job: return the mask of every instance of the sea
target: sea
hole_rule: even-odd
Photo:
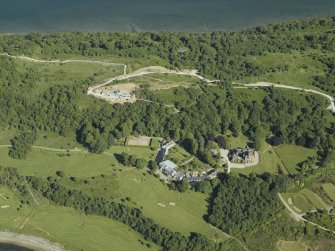
[[[199,32],[221,30],[236,30],[254,26],[294,19],[325,16],[335,16],[335,0],[0,0],[0,33],[48,32],[83,31],[182,31]]]
[[[0,243],[0,251],[34,251],[31,249],[27,248],[20,246],[19,246],[12,244]]]

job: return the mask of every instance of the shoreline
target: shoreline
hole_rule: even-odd
[[[225,24],[209,27],[203,24],[190,24],[178,25],[177,21],[172,25],[167,25],[160,27],[153,28],[148,25],[144,25],[140,28],[135,29],[127,26],[125,27],[121,25],[116,27],[106,28],[102,23],[93,28],[89,27],[76,26],[63,28],[59,27],[36,28],[24,28],[23,30],[21,24],[11,30],[3,29],[0,25],[0,36],[27,35],[31,33],[36,33],[46,35],[68,33],[130,33],[132,32],[147,33],[145,32],[154,33],[166,32],[171,33],[203,33],[226,32],[237,32],[244,31],[258,27],[265,27],[269,25],[275,25],[290,22],[306,20],[335,18],[335,13],[322,13],[324,14],[311,15],[307,14],[303,15],[277,17],[261,19],[255,19],[254,21],[246,20],[242,23],[230,24]]]
[[[65,251],[64,247],[57,243],[51,243],[51,242],[47,240],[42,238],[29,235],[19,234],[11,232],[4,231],[0,231],[0,243],[7,244],[17,245],[18,246],[29,249],[32,249],[36,251]]]

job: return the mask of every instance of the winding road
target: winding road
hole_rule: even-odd
[[[129,74],[125,74],[111,78],[100,84],[88,88],[87,94],[90,95],[94,96],[98,98],[103,98],[104,96],[100,94],[94,92],[94,90],[102,87],[114,82],[115,81],[120,81],[132,78],[137,77],[153,74],[169,74],[180,75],[197,77],[199,79],[208,83],[220,82],[218,81],[220,80],[210,80],[198,74],[196,70],[190,70],[180,71],[168,69],[164,67],[156,66],[152,66],[143,68]]]
[[[335,112],[335,98],[327,94],[311,89],[303,88],[292,86],[287,85],[279,84],[264,82],[257,82],[259,83],[246,84],[232,83],[235,85],[241,85],[239,86],[234,86],[235,89],[242,88],[251,88],[270,87],[281,88],[294,90],[308,92],[323,96],[324,97],[325,97],[330,101],[330,105],[329,109],[331,109],[334,114]]]
[[[142,68],[134,72],[127,74],[127,65],[122,63],[115,63],[96,60],[82,60],[78,59],[60,60],[47,60],[35,59],[30,57],[24,56],[18,56],[10,55],[7,53],[2,53],[0,56],[6,56],[11,58],[23,60],[36,63],[55,63],[59,64],[74,63],[86,63],[99,64],[105,66],[120,66],[124,68],[124,74],[108,79],[102,83],[88,88],[87,94],[94,96],[98,98],[102,98],[102,95],[94,92],[95,89],[100,88],[109,84],[115,81],[119,81],[141,76],[159,73],[160,74],[172,74],[179,75],[192,76],[197,78],[208,83],[212,83],[219,82],[219,80],[210,80],[198,74],[196,70],[188,70],[180,71],[168,69],[164,67],[157,66],[153,66]],[[334,114],[335,112],[335,98],[329,95],[322,92],[311,89],[304,88],[287,85],[271,83],[267,82],[257,82],[259,83],[243,84],[237,83],[233,83],[235,89],[242,88],[254,88],[271,87],[288,89],[300,91],[308,92],[323,96],[329,100],[330,104],[329,109],[331,109]]]

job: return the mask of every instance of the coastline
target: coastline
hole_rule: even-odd
[[[42,238],[29,235],[19,234],[18,234],[11,232],[4,231],[0,231],[0,243],[16,245],[22,247],[35,250],[36,251],[65,251],[64,247],[63,247],[59,244],[55,243],[51,243],[51,242],[47,240]]]
[[[303,20],[309,20],[327,18],[335,18],[335,12],[332,14],[323,14],[312,16],[301,16],[279,17],[275,17],[271,19],[257,20],[250,22],[246,22],[242,24],[228,25],[223,25],[211,27],[206,27],[202,25],[198,26],[194,25],[187,26],[183,28],[176,28],[177,24],[170,26],[157,27],[155,28],[145,26],[139,29],[133,29],[122,27],[118,27],[106,28],[98,25],[93,28],[72,26],[66,26],[66,28],[58,28],[54,29],[50,28],[29,28],[19,29],[23,27],[21,25],[20,28],[15,28],[11,30],[3,30],[0,24],[0,36],[8,36],[19,35],[24,36],[33,33],[43,34],[48,35],[52,34],[73,33],[129,33],[133,32],[146,33],[146,32],[153,33],[165,32],[172,33],[202,33],[225,32],[236,32],[245,31],[252,28],[257,27],[264,27],[268,25],[273,25]]]

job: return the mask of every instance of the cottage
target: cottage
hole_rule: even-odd
[[[160,163],[159,164],[160,170],[166,175],[171,176],[176,172],[177,166],[176,164],[169,160],[165,160],[167,161],[164,161]]]

